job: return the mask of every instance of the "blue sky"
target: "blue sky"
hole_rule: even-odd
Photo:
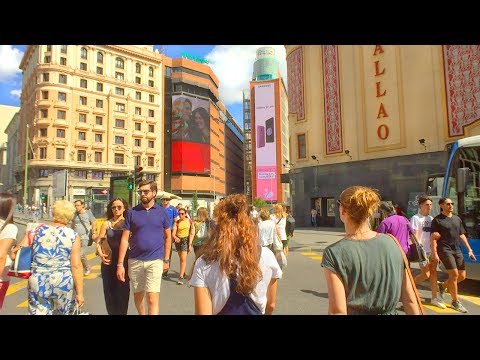
[[[219,94],[220,98],[239,125],[243,127],[242,102],[242,89],[248,89],[251,78],[257,48],[266,45],[155,45],[156,48],[162,48],[166,56],[174,58],[181,57],[182,52],[201,57],[206,58],[220,82]],[[0,105],[20,106],[19,98],[21,90],[21,72],[19,67],[26,45],[0,45]],[[282,77],[286,78],[286,71],[285,50],[283,45],[269,45],[275,47]]]

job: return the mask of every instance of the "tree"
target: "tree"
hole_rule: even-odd
[[[257,208],[262,208],[268,205],[268,204],[264,199],[260,198],[256,198],[253,203],[253,205]]]
[[[196,192],[195,192],[192,197],[191,204],[192,209],[191,209],[195,214],[198,207],[198,197]]]

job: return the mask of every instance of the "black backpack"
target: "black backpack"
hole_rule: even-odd
[[[295,219],[290,214],[287,216],[286,223],[286,231],[287,235],[292,236],[295,228]]]

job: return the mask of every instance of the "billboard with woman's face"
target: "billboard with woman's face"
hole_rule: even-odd
[[[171,172],[194,173],[210,173],[210,105],[208,100],[182,94],[172,96],[172,102],[171,157],[172,161],[171,168]]]

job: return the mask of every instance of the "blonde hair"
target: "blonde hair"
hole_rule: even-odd
[[[379,190],[363,186],[351,186],[343,191],[340,196],[340,202],[347,213],[354,223],[358,225],[367,219],[375,212],[379,205],[380,199]]]
[[[275,204],[273,210],[274,215],[279,219],[286,216],[285,212],[284,211],[283,206],[280,204]]]
[[[204,222],[208,220],[208,212],[206,208],[204,207],[199,207],[197,210],[197,214],[196,221]]]
[[[74,216],[75,210],[75,209],[74,205],[70,202],[66,200],[57,200],[52,206],[52,216],[54,221],[60,223],[67,224],[71,222]]]
[[[261,219],[264,221],[269,219],[270,218],[270,214],[268,210],[266,209],[262,209],[259,214]]]

